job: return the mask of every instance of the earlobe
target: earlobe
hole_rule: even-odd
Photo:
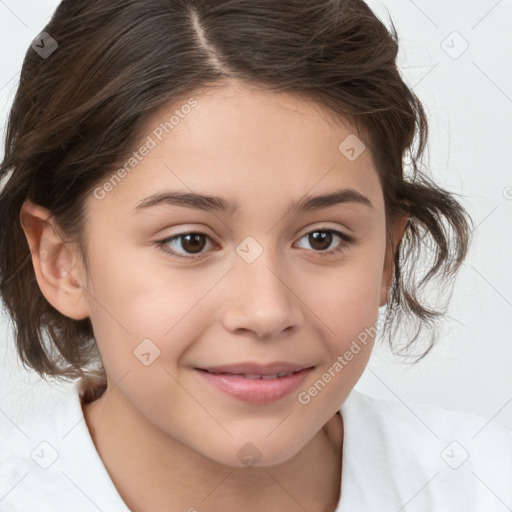
[[[382,277],[381,288],[381,293],[379,306],[383,306],[387,304],[394,274],[395,269],[394,260],[394,255],[400,242],[403,237],[410,218],[409,216],[404,215],[395,222],[395,228],[393,236],[393,241],[392,252],[386,254]]]
[[[26,237],[32,256],[32,261],[37,282],[43,294],[50,304],[64,315],[75,320],[79,320],[89,317],[88,307],[80,282],[81,278],[76,276],[84,274],[81,264],[71,244],[67,243],[60,234],[54,221],[49,218],[51,214],[49,210],[27,199],[23,204],[20,213],[20,221]]]

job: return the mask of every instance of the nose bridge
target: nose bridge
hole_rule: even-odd
[[[267,247],[260,243],[254,238],[249,236],[236,247],[236,255],[233,268],[230,274],[231,286],[225,310],[225,317],[226,327],[231,330],[242,329],[252,330],[258,334],[267,336],[276,335],[282,330],[299,323],[301,318],[301,311],[297,299],[294,295],[288,282],[289,273],[284,271],[284,266],[279,260],[279,253],[275,248],[270,248],[270,236],[265,237]]]

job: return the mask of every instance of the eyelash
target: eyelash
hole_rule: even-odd
[[[327,228],[318,228],[304,234],[299,240],[301,240],[309,235],[318,232],[328,232],[333,233],[342,239],[342,242],[340,243],[338,248],[330,251],[318,251],[312,250],[322,258],[331,258],[336,256],[341,252],[345,251],[350,245],[356,241],[354,237],[333,229]],[[199,235],[204,236],[211,240],[211,237],[205,233],[198,231],[189,231],[180,233],[156,242],[155,243],[162,251],[174,257],[181,259],[196,260],[201,258],[204,254],[184,256],[170,249],[167,244],[171,242],[187,235]]]

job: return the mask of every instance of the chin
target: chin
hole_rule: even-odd
[[[265,439],[252,442],[248,440],[239,441],[235,441],[223,446],[217,445],[218,449],[213,454],[210,447],[205,451],[200,452],[202,455],[217,463],[229,467],[241,468],[262,467],[272,467],[286,462],[294,457],[301,448],[299,445],[295,447],[288,445],[283,445],[282,439],[277,438],[271,442]]]

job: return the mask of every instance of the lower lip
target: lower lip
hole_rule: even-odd
[[[280,377],[273,379],[249,379],[240,375],[230,374],[214,374],[203,370],[195,369],[205,381],[214,387],[238,399],[255,404],[262,404],[276,401],[286,396],[299,387],[304,381],[312,368],[308,368],[284,377]]]

